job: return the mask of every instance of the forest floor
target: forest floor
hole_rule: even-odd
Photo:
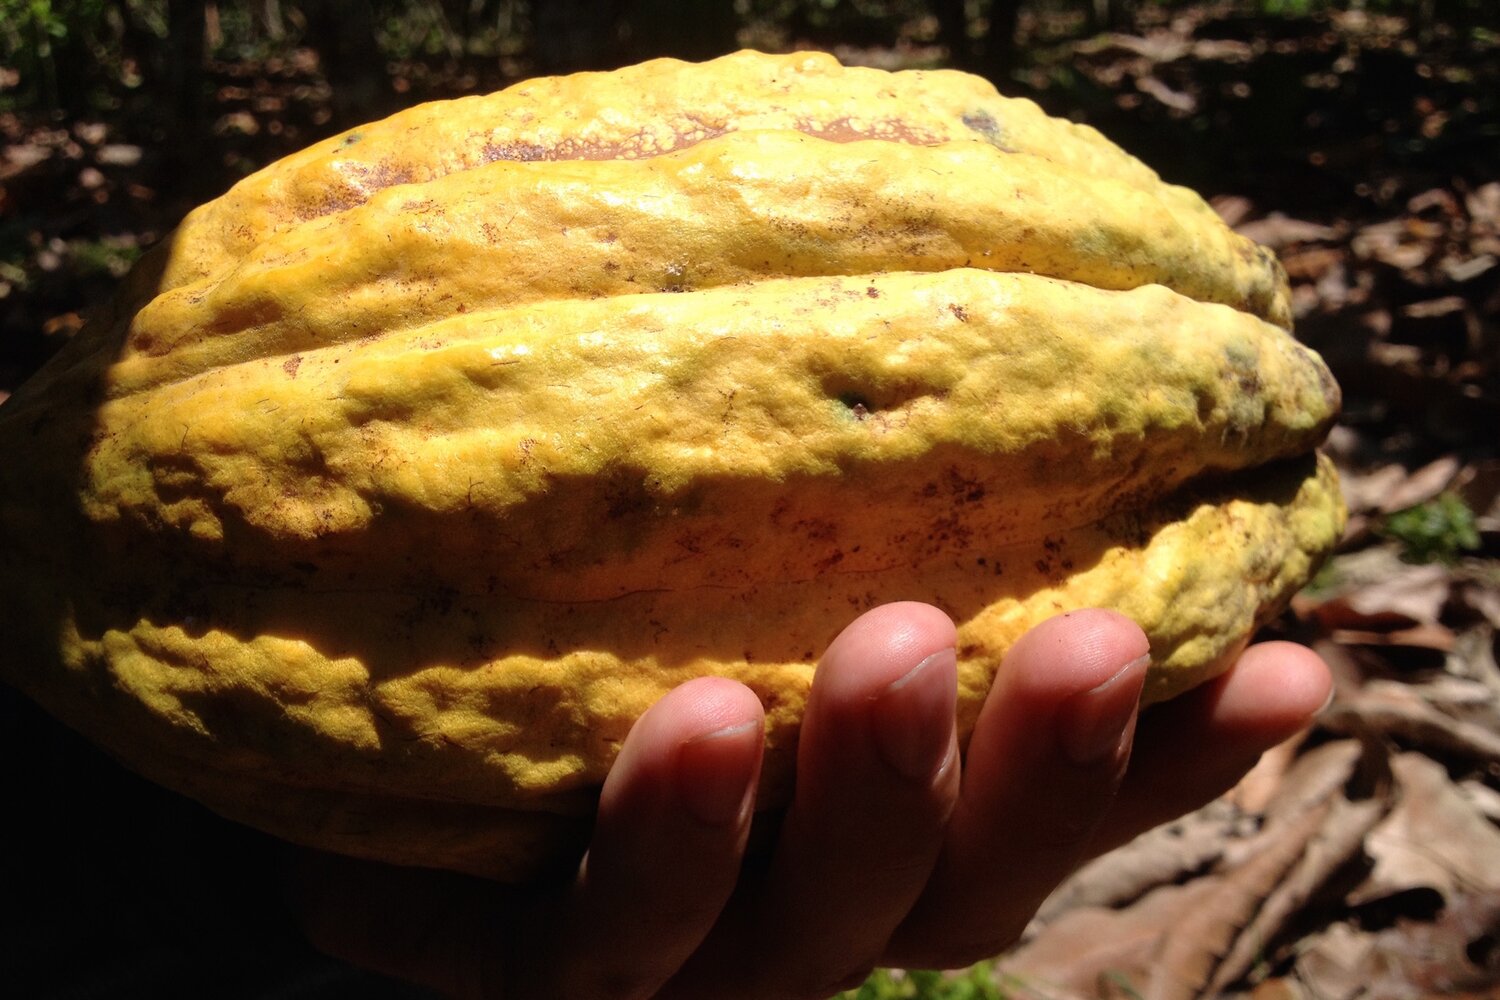
[[[1271,754],[1229,797],[1084,869],[1048,903],[1021,944],[984,972],[1012,996],[1183,998],[1228,995],[1281,998],[1500,996],[1500,312],[1500,34],[1361,13],[1304,18],[1245,18],[1204,3],[1137,25],[1134,31],[1081,39],[1029,22],[1026,58],[1004,90],[1033,97],[1051,112],[1094,124],[1164,174],[1203,192],[1231,226],[1278,251],[1292,279],[1298,336],[1324,354],[1345,390],[1345,415],[1327,445],[1342,469],[1352,522],[1337,555],[1269,633],[1312,644],[1335,669],[1337,698],[1315,727]],[[296,50],[283,57],[212,65],[213,107],[189,172],[157,120],[130,105],[80,121],[0,112],[0,401],[77,328],[146,247],[162,238],[191,206],[250,170],[328,133],[333,111],[315,54]],[[402,101],[441,97],[509,83],[505,66],[395,65],[392,87]],[[832,38],[781,38],[831,47],[847,60],[890,66],[940,64],[943,54],[916,31],[889,44],[840,48]],[[894,975],[865,987],[864,996],[981,996]]]

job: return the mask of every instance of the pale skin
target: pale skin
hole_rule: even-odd
[[[313,943],[336,956],[464,998],[721,998],[735,1000],[814,1000],[859,983],[874,966],[962,968],[1013,943],[1046,895],[1078,865],[1145,830],[1194,809],[1231,787],[1266,750],[1306,726],[1330,696],[1331,678],[1320,658],[1303,647],[1279,641],[1253,646],[1218,681],[1141,714],[1135,707],[1146,665],[1147,639],[1131,621],[1109,611],[1086,610],[1048,620],[1022,638],[1007,657],[961,759],[954,729],[954,625],[941,611],[924,604],[899,602],[865,613],[832,642],[819,664],[800,742],[795,799],[767,855],[744,858],[762,749],[762,708],[748,688],[718,677],[693,680],[666,695],[635,725],[603,789],[593,842],[575,878],[563,884],[522,890],[446,875],[308,855],[291,872],[292,897]]]

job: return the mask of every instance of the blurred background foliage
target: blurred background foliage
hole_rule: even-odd
[[[457,65],[501,62],[510,75],[614,66],[659,54],[702,59],[745,43],[769,47],[803,44],[942,46],[930,58],[1001,76],[1015,69],[1017,33],[1030,17],[1029,35],[1078,36],[1127,27],[1145,13],[1169,16],[1176,9],[1203,5],[1186,0],[627,0],[96,0],[0,0],[0,110],[36,110],[69,115],[115,110],[140,98],[165,111],[182,110],[204,100],[204,62],[288,58],[305,49],[315,53],[334,83],[366,88],[346,104],[380,97],[370,83],[413,58]],[[1419,34],[1441,25],[1491,33],[1496,30],[1496,5],[1486,0],[1248,0],[1225,5],[1245,16],[1304,18],[1343,9],[1404,15]]]

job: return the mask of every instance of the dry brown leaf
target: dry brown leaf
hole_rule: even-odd
[[[1245,862],[1221,875],[1199,880],[1214,887],[1201,900],[1192,920],[1178,924],[1165,936],[1142,995],[1147,1000],[1197,1000],[1211,988],[1222,961],[1268,897],[1295,866],[1331,811],[1331,802],[1325,802],[1280,825],[1269,827],[1254,842],[1254,849]]]
[[[1423,266],[1433,252],[1432,244],[1423,242],[1408,243],[1380,245],[1375,248],[1374,255],[1377,259],[1393,268],[1402,271],[1414,270]]]
[[[1295,820],[1308,810],[1334,797],[1352,778],[1364,752],[1357,739],[1344,739],[1323,744],[1300,756],[1286,774],[1265,808],[1267,827]],[[1230,864],[1237,864],[1241,859],[1231,851]]]
[[[1216,880],[1204,878],[1182,885],[1163,886],[1151,892],[1127,909],[1081,908],[1068,911],[1042,933],[1001,960],[997,970],[1004,979],[1037,984],[1044,990],[1068,990],[1092,996],[1105,996],[1115,982],[1130,984],[1137,991],[1147,980],[1164,936],[1171,929],[1193,922],[1207,899],[1217,890]]]
[[[1247,62],[1254,58],[1255,48],[1246,42],[1230,39],[1198,39],[1193,42],[1191,55],[1195,60],[1206,61]]]
[[[1148,75],[1137,79],[1136,84],[1138,89],[1172,110],[1184,113],[1190,113],[1198,109],[1197,99],[1191,94],[1176,90],[1156,76]]]
[[[1226,225],[1232,228],[1237,226],[1250,216],[1253,210],[1253,203],[1245,196],[1221,194],[1210,197],[1210,205]]]
[[[1397,343],[1382,341],[1376,341],[1369,344],[1367,353],[1371,362],[1378,366],[1401,370],[1408,373],[1415,378],[1426,378],[1426,373],[1423,366],[1423,352],[1421,347],[1415,344]],[[1389,327],[1389,314],[1382,311],[1377,311],[1366,315],[1373,316],[1384,316],[1386,320],[1385,327]]]
[[[1455,717],[1472,721],[1497,710],[1495,692],[1483,681],[1477,678],[1453,673],[1445,673],[1424,682],[1405,685],[1410,692],[1419,696],[1429,704]],[[1500,731],[1500,716],[1496,716],[1491,727]]]
[[[1456,642],[1456,637],[1452,630],[1442,624],[1430,623],[1391,631],[1377,631],[1350,629],[1334,629],[1329,635],[1334,641],[1348,645],[1394,646],[1433,650],[1444,653],[1453,652]]]
[[[83,320],[80,314],[76,312],[67,312],[49,318],[42,323],[42,332],[49,337],[70,338],[82,328]]]
[[[1365,225],[1354,236],[1351,245],[1356,255],[1365,260],[1374,259],[1402,271],[1413,269],[1424,264],[1434,249],[1430,240],[1437,238],[1420,228],[1414,229],[1410,217]]]
[[[1238,226],[1238,232],[1250,239],[1276,250],[1298,243],[1334,240],[1338,237],[1338,232],[1332,228],[1314,223],[1293,219],[1279,213],[1273,213],[1265,218]]]
[[[1408,215],[1401,218],[1400,222],[1405,233],[1414,238],[1431,241],[1441,239],[1448,234],[1448,226],[1444,221],[1423,219]]]
[[[1500,665],[1496,662],[1495,626],[1482,624],[1465,631],[1458,636],[1455,651],[1448,659],[1446,669],[1450,674],[1474,680],[1484,685],[1489,692],[1493,702],[1500,705]]]
[[[53,153],[49,147],[27,143],[6,145],[3,151],[3,159],[0,159],[0,180],[7,179],[23,172],[28,169],[46,161]]]
[[[1473,586],[1466,586],[1461,589],[1460,595],[1463,603],[1483,617],[1492,628],[1500,628],[1500,588]]]
[[[1351,512],[1380,511],[1386,499],[1407,480],[1408,474],[1403,467],[1395,463],[1378,466],[1366,472],[1340,468],[1340,486],[1345,501]]]
[[[1403,683],[1373,681],[1350,698],[1335,703],[1319,719],[1320,726],[1332,732],[1345,735],[1379,736],[1397,740],[1413,748],[1429,750],[1438,755],[1451,754],[1490,764],[1500,764],[1500,733],[1475,724],[1455,719],[1434,708]]]
[[[1274,790],[1257,793],[1268,813],[1260,834],[1236,844],[1233,835],[1246,816],[1226,799],[1148,835],[1083,870],[1051,899],[1028,941],[1005,962],[1002,972],[1100,996],[1131,989],[1152,1000],[1172,1000],[1206,995],[1243,976],[1260,949],[1355,852],[1385,806],[1379,801],[1349,803],[1343,794],[1360,765],[1363,751],[1356,739],[1322,744],[1279,768]],[[1170,885],[1223,855],[1220,873],[1195,879],[1182,887]],[[1125,909],[1105,909],[1133,899]]]
[[[101,146],[94,155],[98,163],[105,165],[127,167],[136,166],[141,160],[144,154],[143,149],[139,146],[127,144],[108,144]]]
[[[1435,460],[1411,473],[1380,502],[1378,509],[1385,513],[1390,513],[1418,505],[1432,499],[1442,493],[1453,481],[1460,471],[1461,463],[1456,456],[1449,455]]]
[[[1367,343],[1367,349],[1371,360],[1378,363],[1379,359],[1375,354],[1376,348],[1391,346],[1383,343],[1378,339],[1388,336],[1393,325],[1390,310],[1382,307],[1375,307],[1358,314],[1353,321],[1361,328],[1365,334],[1376,339]]]
[[[1305,984],[1311,994],[1321,1000],[1351,1000],[1362,995],[1368,986],[1369,968],[1375,943],[1374,935],[1360,931],[1345,923],[1335,923],[1324,929],[1308,942],[1297,958],[1294,969],[1295,981]]]
[[[1456,284],[1462,284],[1479,278],[1500,263],[1500,259],[1490,253],[1481,253],[1477,256],[1465,258],[1449,256],[1441,262],[1441,270],[1447,279]]]
[[[1305,611],[1326,628],[1391,629],[1438,622],[1452,591],[1452,573],[1442,565],[1414,565],[1403,562],[1391,546],[1378,546],[1336,557],[1331,569],[1339,583],[1337,592]]]
[[[1209,985],[1209,994],[1216,994],[1247,975],[1257,960],[1263,957],[1267,944],[1280,938],[1288,925],[1328,883],[1330,879],[1359,854],[1366,837],[1389,809],[1390,804],[1384,796],[1358,801],[1336,798],[1331,800],[1326,817],[1318,830],[1306,843],[1305,849],[1293,868],[1279,880],[1220,963]]]
[[[1478,813],[1494,824],[1500,825],[1500,791],[1476,779],[1467,779],[1457,784],[1458,791],[1473,808]]]
[[[1466,208],[1471,220],[1476,223],[1486,224],[1490,227],[1500,229],[1500,182],[1490,182],[1469,193],[1465,198]]]
[[[1315,291],[1318,299],[1327,310],[1339,310],[1349,303],[1356,292],[1351,286],[1349,274],[1343,260],[1343,255],[1340,251],[1316,278]]]
[[[1401,308],[1401,315],[1415,319],[1431,319],[1464,312],[1467,307],[1467,301],[1461,296],[1451,295],[1407,304]]]
[[[1401,565],[1390,576],[1378,582],[1365,585],[1336,600],[1335,607],[1341,614],[1337,619],[1340,625],[1373,624],[1406,620],[1411,623],[1433,624],[1437,622],[1451,591],[1451,574],[1441,565]]]
[[[1288,977],[1279,977],[1262,981],[1250,993],[1250,1000],[1311,1000],[1306,991],[1297,981]],[[1320,997],[1316,1000],[1324,1000]]]
[[[1106,34],[1082,41],[1074,47],[1074,51],[1081,54],[1098,55],[1115,51],[1121,51],[1137,56],[1151,64],[1166,64],[1189,58],[1200,61],[1246,62],[1253,58],[1255,51],[1251,45],[1243,41],[1227,39],[1195,39],[1175,29],[1155,30],[1139,35],[1118,32]]]
[[[1340,423],[1331,428],[1324,442],[1323,449],[1337,464],[1342,484],[1343,477],[1356,473],[1355,466],[1365,449],[1365,436],[1359,431],[1345,424]]]
[[[1390,762],[1400,791],[1400,800],[1383,823],[1371,833],[1365,845],[1375,864],[1366,879],[1348,895],[1349,904],[1359,905],[1415,889],[1432,889],[1448,900],[1473,893],[1500,893],[1500,832],[1461,794],[1442,766],[1419,753],[1403,753]]]
[[[1194,873],[1206,870],[1222,855],[1223,846],[1246,821],[1242,813],[1227,801],[1220,800],[1176,821],[1150,831],[1084,866],[1063,884],[1044,902],[1028,934],[1030,938],[1070,910],[1095,907],[1115,908],[1131,903],[1158,886],[1180,882]]]
[[[1365,996],[1371,997],[1466,998],[1494,1000],[1500,993],[1500,915],[1500,893],[1482,893],[1463,896],[1451,902],[1434,922],[1402,921],[1377,936],[1367,977],[1368,986]]]
[[[1495,997],[1500,986],[1500,951],[1493,944],[1500,936],[1500,895],[1478,894],[1458,898],[1432,922],[1402,920],[1395,927],[1377,932],[1363,931],[1346,923],[1336,923],[1304,941],[1291,974],[1276,982],[1300,984],[1306,997],[1327,1000],[1444,997],[1454,1000],[1464,997]]]
[[[1297,758],[1308,731],[1296,735],[1264,753],[1256,764],[1224,798],[1245,813],[1258,814],[1264,812],[1282,784]]]
[[[1438,187],[1426,190],[1409,198],[1407,204],[1407,210],[1415,215],[1435,209],[1448,216],[1457,216],[1459,212],[1458,201],[1454,194],[1447,189]]]
[[[1318,246],[1310,246],[1288,251],[1283,258],[1283,265],[1290,279],[1295,282],[1310,281],[1319,281],[1336,270],[1342,272],[1346,251],[1340,247]],[[1344,276],[1339,280],[1347,280]]]

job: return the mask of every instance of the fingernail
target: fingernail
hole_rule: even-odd
[[[914,780],[930,777],[945,760],[951,743],[956,703],[956,652],[950,648],[931,654],[909,672],[889,685],[877,698],[870,712],[877,750],[888,765],[904,776]]]
[[[1147,653],[1127,664],[1109,679],[1088,691],[1077,694],[1064,703],[1059,720],[1059,738],[1063,750],[1074,763],[1083,766],[1095,764],[1118,754],[1131,734],[1144,676],[1151,659]]]
[[[683,805],[700,821],[709,825],[726,825],[738,819],[744,811],[753,792],[760,756],[755,747],[760,738],[760,723],[752,720],[699,736],[682,744],[678,752],[678,786]]]

